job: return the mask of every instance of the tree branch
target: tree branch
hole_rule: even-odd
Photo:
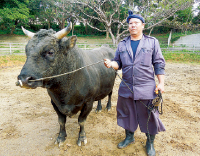
[[[108,30],[101,30],[89,24],[90,23],[86,21],[86,24],[92,28],[97,30],[101,32],[106,32]]]

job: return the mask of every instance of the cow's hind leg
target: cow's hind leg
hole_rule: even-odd
[[[95,112],[97,112],[95,113],[101,112],[102,109],[101,100],[98,100],[98,104]]]
[[[108,95],[108,100],[106,108],[108,112],[109,111],[111,110],[111,102],[112,90]]]
[[[78,146],[81,146],[82,141],[84,144],[84,146],[87,142],[86,134],[84,128],[84,127],[86,120],[87,116],[88,116],[92,109],[93,104],[93,100],[92,102],[89,102],[85,104],[84,105],[79,116],[78,121],[78,122],[80,126],[80,128],[78,140],[77,142]]]
[[[106,108],[108,112],[109,111],[111,110],[111,102],[112,90],[108,95],[108,100]],[[98,103],[97,107],[95,112],[97,112],[95,113],[101,112],[102,109],[101,100],[99,100]]]
[[[58,109],[54,102],[51,100],[51,102],[58,116],[58,121],[60,125],[60,129],[59,134],[56,140],[55,144],[59,144],[59,146],[62,146],[64,142],[65,141],[67,136],[65,128],[66,119],[66,115],[62,114]]]

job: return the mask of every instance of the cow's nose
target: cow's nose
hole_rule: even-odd
[[[31,78],[33,77],[26,77],[19,75],[18,78],[18,82],[17,80],[16,85],[21,87],[26,86],[28,86],[30,82],[29,80],[33,79]]]

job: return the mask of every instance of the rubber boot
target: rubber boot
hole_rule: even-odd
[[[146,147],[147,155],[150,156],[155,156],[156,154],[154,147],[154,143],[155,135],[148,135],[148,133],[146,133],[147,138]]]
[[[126,137],[123,141],[118,144],[118,148],[120,148],[120,149],[125,147],[132,143],[134,143],[135,139],[134,138],[134,132],[128,131],[130,130],[125,130],[126,136]]]

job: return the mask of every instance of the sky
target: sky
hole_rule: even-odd
[[[195,12],[195,10],[200,4],[200,0],[194,0],[195,2],[193,6],[194,13],[193,11],[194,15],[195,17],[198,13],[197,9]]]

